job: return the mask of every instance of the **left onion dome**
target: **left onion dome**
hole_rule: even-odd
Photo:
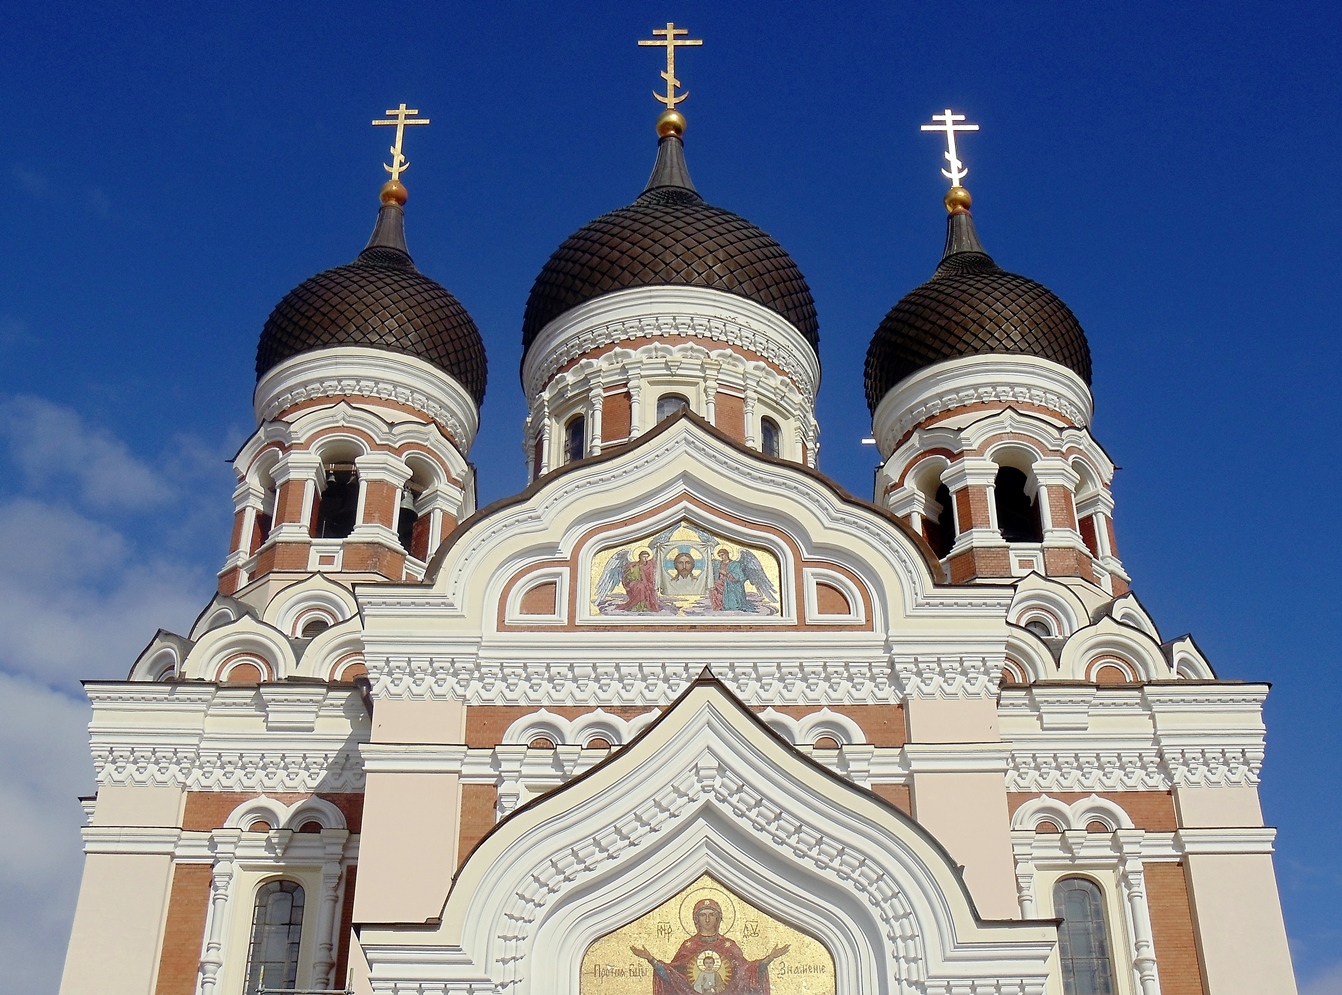
[[[484,346],[476,324],[455,296],[416,268],[406,246],[404,227],[405,188],[396,181],[383,186],[381,206],[372,236],[355,261],[319,273],[293,289],[275,307],[266,322],[257,347],[256,369],[258,381],[271,369],[297,354],[327,348],[354,346],[386,350],[418,358],[442,370],[458,382],[481,404],[487,387],[487,362]]]

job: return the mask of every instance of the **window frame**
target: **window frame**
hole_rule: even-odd
[[[251,898],[246,937],[246,952],[242,972],[243,995],[253,995],[256,990],[252,984],[252,965],[257,943],[257,915],[262,892],[274,885],[292,885],[303,894],[302,911],[299,921],[297,942],[289,941],[294,948],[292,989],[304,988],[305,971],[310,970],[310,965],[304,963],[308,937],[312,930],[310,903],[311,889],[295,875],[278,874],[262,879],[250,891]],[[287,977],[283,983],[287,987],[289,983]],[[287,925],[292,929],[292,922]]]
[[[1049,884],[1050,907],[1055,918],[1066,921],[1059,910],[1059,889],[1071,882],[1079,882],[1089,886],[1093,890],[1098,917],[1100,937],[1105,945],[1105,956],[1108,963],[1108,973],[1109,995],[1121,995],[1127,990],[1120,979],[1117,963],[1120,949],[1126,950],[1126,942],[1121,949],[1114,925],[1115,920],[1110,906],[1112,901],[1111,888],[1090,874],[1069,870],[1056,875]],[[1089,992],[1079,992],[1075,987],[1075,980],[1068,977],[1068,966],[1063,955],[1063,927],[1059,927],[1058,962],[1064,995],[1093,995]]]
[[[764,415],[760,417],[759,449],[762,454],[776,458],[783,458],[783,438],[782,427],[778,420],[768,415]],[[766,443],[768,428],[771,428],[774,436],[774,445],[772,453]]]

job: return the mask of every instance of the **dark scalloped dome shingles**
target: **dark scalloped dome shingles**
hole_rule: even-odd
[[[483,402],[487,380],[487,361],[480,333],[466,310],[449,291],[416,269],[409,255],[395,248],[375,245],[365,249],[353,263],[324,271],[297,286],[278,303],[267,320],[258,343],[256,366],[258,380],[278,363],[307,350],[339,346],[363,346],[407,354],[431,363],[457,380],[479,404]]]
[[[599,217],[570,236],[550,257],[535,281],[526,306],[523,325],[523,353],[546,324],[577,305],[609,292],[640,286],[681,285],[711,288],[753,300],[783,316],[818,350],[818,319],[809,287],[792,258],[774,239],[739,215],[707,204],[693,189],[680,186],[652,186],[632,204]],[[672,149],[679,153],[678,139]]]
[[[868,406],[873,413],[888,391],[909,375],[937,362],[966,356],[990,354],[1024,354],[1046,359],[1071,369],[1089,385],[1092,374],[1090,350],[1084,332],[1074,314],[1057,296],[1036,281],[1002,270],[985,252],[964,250],[945,257],[930,280],[908,293],[890,310],[878,328],[868,349],[865,366],[865,383]]]

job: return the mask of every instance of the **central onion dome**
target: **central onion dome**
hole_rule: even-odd
[[[868,406],[873,413],[890,389],[912,374],[937,362],[975,355],[1002,354],[1026,355],[1048,360],[1072,370],[1089,386],[1092,376],[1091,355],[1083,328],[1067,305],[1040,283],[1002,270],[982,248],[968,209],[971,199],[963,187],[954,187],[947,196],[948,232],[943,259],[930,280],[908,293],[890,310],[875,333],[866,357],[865,383]]]
[[[580,304],[610,292],[643,286],[676,285],[710,288],[749,299],[783,316],[818,352],[818,321],[810,289],[795,262],[773,238],[744,218],[706,203],[692,184],[685,162],[682,142],[683,118],[673,111],[659,121],[660,142],[655,166],[644,192],[630,205],[599,217],[573,234],[554,252],[535,281],[526,306],[523,327],[523,355],[546,324]]]
[[[321,272],[295,288],[280,301],[267,320],[258,343],[256,369],[258,381],[273,367],[298,354],[324,348],[355,346],[386,350],[418,358],[442,370],[463,386],[479,406],[484,398],[487,379],[487,361],[480,333],[466,310],[449,291],[417,270],[407,250],[404,233],[404,188],[398,182],[386,184],[373,236],[354,262]]]

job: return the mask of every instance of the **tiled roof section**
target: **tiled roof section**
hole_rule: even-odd
[[[526,307],[523,326],[524,353],[547,323],[579,304],[609,292],[640,286],[681,285],[706,287],[748,298],[778,313],[792,323],[814,347],[818,348],[818,320],[809,287],[794,261],[774,239],[742,217],[707,204],[693,189],[677,185],[652,186],[632,204],[598,218],[571,235],[551,256],[534,283]]]
[[[1092,374],[1090,350],[1083,330],[1072,311],[1053,293],[1035,281],[1002,270],[985,252],[962,251],[945,256],[932,278],[903,297],[884,318],[869,347],[865,367],[865,385],[869,408],[873,412],[889,390],[910,374],[938,362],[966,356],[990,354],[1024,354],[1046,359],[1071,369],[1089,385]]]
[[[360,346],[378,348],[413,356],[433,364],[457,380],[480,404],[484,400],[487,378],[486,355],[479,331],[466,310],[450,292],[416,270],[409,254],[387,246],[370,244],[355,262],[319,273],[290,292],[275,308],[267,320],[258,345],[256,367],[258,380],[270,369],[290,357],[309,350],[337,346]]]

